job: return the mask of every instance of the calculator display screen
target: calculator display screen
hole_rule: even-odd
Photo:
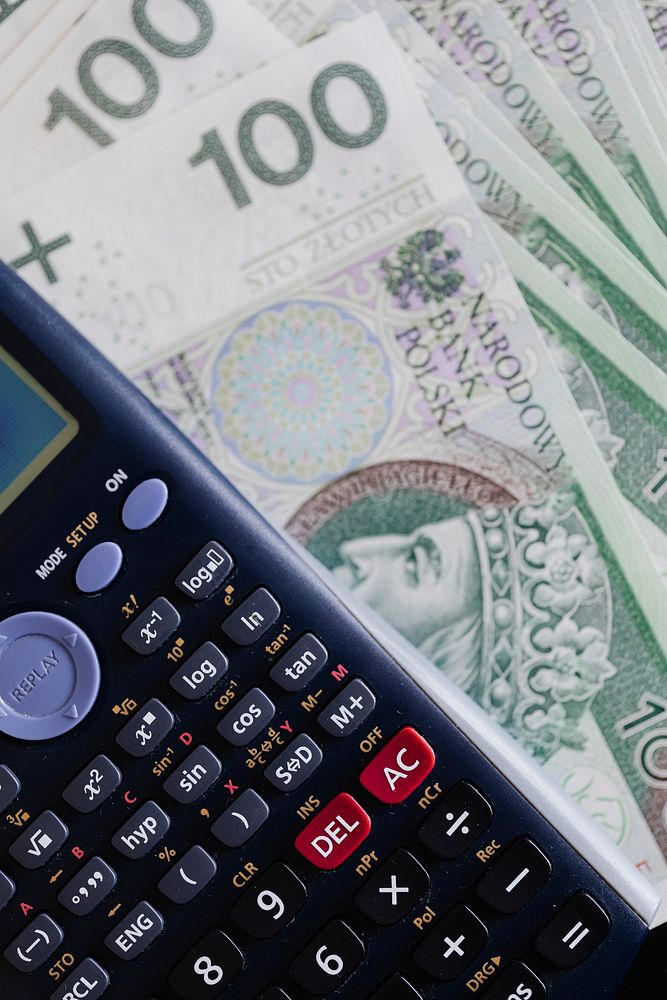
[[[0,347],[0,513],[43,471],[78,433],[78,423],[29,372]]]

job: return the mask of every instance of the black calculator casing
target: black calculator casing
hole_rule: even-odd
[[[47,1000],[85,958],[92,956],[110,974],[109,998],[180,1000],[167,981],[173,967],[212,927],[225,931],[244,955],[244,970],[219,996],[229,1000],[253,1000],[271,986],[280,986],[292,1000],[311,997],[290,977],[289,966],[313,936],[333,918],[342,918],[364,941],[365,959],[345,984],[329,995],[366,1000],[394,972],[401,971],[426,1000],[486,995],[512,960],[523,960],[547,986],[550,999],[612,998],[648,930],[644,921],[503,773],[474,746],[475,732],[488,725],[471,707],[470,734],[462,730],[389,654],[325,583],[172,425],[129,382],[8,270],[0,272],[0,343],[79,420],[80,434],[0,517],[0,628],[7,617],[37,609],[66,617],[87,632],[101,663],[101,686],[92,711],[68,734],[41,742],[21,741],[0,733],[0,762],[9,766],[23,784],[18,798],[0,819],[0,867],[16,882],[16,894],[0,914],[0,1000]],[[299,789],[285,793],[267,784],[260,765],[248,767],[248,748],[227,745],[216,729],[232,701],[254,686],[267,692],[277,707],[274,724],[288,722],[294,734],[308,732],[324,752],[323,764]],[[503,846],[526,834],[542,848],[553,866],[552,878],[524,908],[511,916],[497,913],[478,898],[474,888],[486,868],[474,851],[493,842]],[[416,831],[437,804],[436,783],[445,791],[463,778],[473,783],[491,802],[495,817],[477,846],[453,861],[439,859],[420,842]],[[588,890],[610,916],[611,930],[592,956],[572,971],[557,970],[536,953],[534,941],[541,928],[572,893]],[[379,927],[360,912],[353,899],[373,869],[372,851],[380,861],[403,846],[430,871],[430,888],[415,910],[395,926]],[[229,912],[253,879],[277,860],[285,863],[303,880],[309,896],[303,910],[276,938],[257,940],[236,926]],[[400,805],[384,805],[360,786],[358,775],[387,740],[404,726],[413,726],[436,752],[436,765],[421,788]],[[335,871],[318,871],[295,850],[294,841],[309,820],[340,791],[355,796],[374,824],[366,842]],[[467,971],[454,982],[438,982],[415,964],[411,955],[451,906],[467,903],[489,929],[489,943]],[[307,631],[319,636],[329,652],[328,664],[308,687],[290,694],[274,685],[268,673],[280,654],[266,650],[286,628],[294,639]],[[168,683],[177,665],[166,656],[180,640],[186,656],[209,640],[225,651],[230,667],[218,685],[200,701],[186,701]],[[7,817],[23,810],[33,819],[50,809],[69,827],[69,839],[47,866],[25,871],[7,853],[22,830]],[[143,608],[162,595],[178,609],[182,620],[172,639],[150,656],[137,656],[122,639],[130,604]],[[283,608],[275,627],[253,647],[234,646],[220,626],[238,603],[258,586],[269,588]],[[270,819],[245,846],[230,850],[211,836],[211,824],[236,796],[247,787],[257,788],[270,807]],[[340,740],[316,724],[317,709],[358,676],[374,691],[378,704],[361,729]],[[84,919],[65,911],[55,898],[63,885],[94,855],[105,859],[118,875],[115,891]],[[195,843],[203,846],[217,862],[217,875],[191,904],[180,906],[162,897],[156,886],[173,862]],[[116,745],[116,736],[134,710],[156,697],[175,715],[175,727],[152,756],[136,760]],[[163,934],[135,961],[121,961],[102,943],[117,922],[141,900],[148,900],[164,918]],[[41,912],[47,912],[64,930],[64,943],[37,971],[21,974],[1,956],[6,946]],[[195,804],[183,806],[164,795],[163,783],[199,743],[208,746],[222,761],[222,778]],[[158,802],[171,819],[170,829],[159,845],[140,861],[124,858],[110,843],[115,831],[146,800]],[[63,789],[99,753],[107,754],[123,773],[119,787],[98,810],[82,816],[63,799]],[[198,602],[175,587],[176,574],[213,538],[233,556],[234,568],[222,588]],[[73,581],[78,562],[89,548],[107,539],[119,543],[123,553],[123,570],[106,592],[82,595]],[[169,502],[158,522],[145,531],[129,532],[119,520],[124,498],[140,481],[157,476],[169,487]],[[68,557],[42,581],[35,570],[60,545]],[[93,511],[96,525],[74,549],[65,539]],[[500,963],[474,990],[467,982],[495,957]],[[382,732],[369,753],[359,746],[369,733]],[[412,920],[430,911],[436,914],[420,931]],[[109,490],[119,469],[126,478]]]

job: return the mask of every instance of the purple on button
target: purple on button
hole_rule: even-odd
[[[144,530],[154,524],[163,513],[168,501],[169,495],[168,487],[161,479],[153,478],[144,481],[135,487],[130,493],[124,503],[121,514],[122,523],[127,530],[134,531]]]
[[[77,726],[90,711],[98,694],[100,683],[100,664],[93,645],[84,631],[74,623],[56,614],[37,611],[18,614],[0,621],[0,732],[24,740],[45,740],[60,736]]]
[[[88,594],[99,593],[112,583],[120,571],[123,561],[123,554],[119,545],[109,540],[96,545],[85,554],[79,563],[75,576],[76,585],[81,592]]]

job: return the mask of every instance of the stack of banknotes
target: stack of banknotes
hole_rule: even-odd
[[[667,5],[657,0],[105,0],[0,0],[0,255],[122,369],[276,526],[287,531],[483,706],[598,822],[667,898]]]

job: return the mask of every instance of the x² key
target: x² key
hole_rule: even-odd
[[[367,837],[371,828],[371,821],[368,815],[352,796],[346,793],[340,793],[325,806],[320,812],[301,832],[295,840],[295,845],[301,854],[314,865],[323,870],[333,870],[345,861]]]
[[[388,804],[395,804],[404,801],[422,782],[435,766],[435,753],[426,741],[414,728],[404,727],[377,753],[373,759],[360,774],[360,782],[368,791],[381,801]]]

